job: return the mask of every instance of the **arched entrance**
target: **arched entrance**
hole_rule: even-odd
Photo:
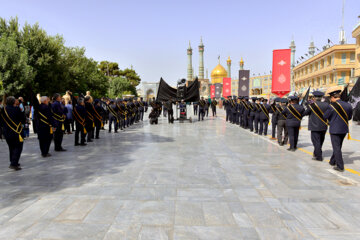
[[[148,89],[146,92],[146,99],[148,100],[153,98],[154,96],[155,98],[154,91],[152,89]]]

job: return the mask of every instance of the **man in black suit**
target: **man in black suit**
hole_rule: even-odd
[[[61,95],[57,93],[55,93],[53,98],[52,111],[54,122],[54,128],[56,128],[55,132],[54,133],[54,139],[55,151],[66,151],[62,146],[63,135],[64,129],[64,122],[66,117],[65,117],[62,105],[61,104]]]
[[[270,118],[269,114],[270,110],[270,106],[271,105],[267,104],[267,99],[263,99],[261,103],[260,101],[260,105],[259,122],[260,122],[259,133],[257,134],[262,135],[264,132],[264,136],[268,136],[267,135],[268,126]]]
[[[333,151],[329,164],[336,167],[333,169],[341,172],[344,171],[344,164],[341,150],[344,138],[349,132],[349,122],[352,118],[352,106],[348,103],[341,100],[340,99],[341,90],[340,86],[335,86],[328,89],[328,94],[330,95],[330,99],[331,103],[327,110],[324,114],[324,119],[327,119],[329,121],[330,129],[329,129]]]
[[[302,117],[305,110],[302,106],[298,104],[299,100],[300,99],[296,96],[291,96],[289,97],[290,101],[290,104],[286,107],[282,113],[287,115],[286,123],[286,127],[287,127],[290,144],[290,148],[286,149],[292,152],[296,151],[297,147],[298,140]]]
[[[304,113],[304,116],[309,115],[308,124],[308,130],[311,131],[311,140],[313,144],[314,148],[313,156],[312,160],[323,161],[322,150],[322,146],[324,142],[328,124],[324,117],[324,113],[328,110],[329,104],[321,101],[325,93],[318,91],[314,91],[313,94],[316,101],[308,105]]]
[[[39,142],[42,157],[50,157],[49,151],[51,143],[53,136],[53,132],[56,131],[55,125],[52,112],[51,113],[51,109],[49,105],[49,100],[47,96],[42,96],[40,99],[40,105],[38,105],[37,114],[39,120],[38,122],[37,131]]]
[[[21,111],[16,105],[16,99],[12,96],[6,98],[6,106],[1,109],[0,114],[0,124],[3,128],[3,133],[9,148],[10,156],[10,164],[9,168],[17,171],[21,169],[19,162],[23,147],[23,139],[21,135],[23,127],[22,127],[25,123],[26,120],[25,115]]]

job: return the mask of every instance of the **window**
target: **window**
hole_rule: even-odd
[[[342,64],[346,64],[346,56],[347,54],[346,53],[342,53],[341,56],[341,62]]]
[[[350,53],[350,62],[355,62],[355,53]]]
[[[331,65],[334,65],[334,55],[330,57],[331,59]]]

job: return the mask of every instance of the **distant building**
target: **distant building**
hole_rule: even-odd
[[[268,97],[271,95],[272,81],[272,75],[270,74],[268,75],[263,75],[250,77],[249,87],[250,91],[250,96],[264,96]]]
[[[354,77],[360,77],[360,21],[355,27],[352,33],[352,37],[356,39],[355,52],[355,64],[354,73]]]
[[[335,45],[327,48],[320,53],[299,64],[293,68],[293,81],[295,85],[295,92],[302,92],[307,90],[309,86],[316,90],[326,90],[329,86],[339,85],[354,84],[352,79],[355,66],[355,44],[344,44],[342,45]],[[310,51],[310,45],[309,50]]]
[[[141,96],[146,100],[155,97],[156,99],[159,85],[159,82],[142,82],[142,88],[141,90],[142,94]]]
[[[239,79],[232,79],[231,82],[231,95],[234,96],[238,96],[239,83]]]

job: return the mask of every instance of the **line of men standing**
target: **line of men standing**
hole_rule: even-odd
[[[272,140],[277,140],[280,146],[290,144],[288,150],[293,152],[297,150],[298,141],[302,118],[308,115],[308,130],[311,131],[311,140],[314,147],[313,156],[312,160],[323,161],[323,157],[322,148],[328,127],[330,128],[329,132],[330,134],[333,151],[329,164],[336,170],[341,172],[344,171],[344,163],[341,151],[344,139],[347,134],[350,140],[349,129],[349,122],[352,118],[352,108],[350,104],[341,100],[341,95],[342,89],[338,85],[327,89],[327,102],[324,98],[325,93],[318,91],[313,91],[313,98],[308,101],[308,99],[303,99],[305,106],[299,104],[299,96],[291,96],[288,98],[276,98],[271,105],[267,104],[267,99],[253,97],[251,102],[249,102],[249,97],[227,98],[224,103],[226,114],[226,121],[239,125],[245,129],[250,129],[251,132],[267,135],[267,127],[270,123],[270,118],[269,114],[272,113],[271,119],[272,125]],[[276,127],[277,129],[277,138],[275,138]]]
[[[110,105],[97,99],[94,102],[89,92],[88,96],[77,98],[72,96],[71,92],[67,91],[69,99],[68,100],[72,99],[73,109],[73,116],[76,124],[75,139],[75,146],[85,146],[94,139],[99,139],[100,131],[103,127],[105,123],[105,116],[108,108],[109,119],[116,118],[115,127],[115,133],[118,127],[122,129],[143,120],[144,113],[147,109],[147,104],[141,99],[127,99],[109,100]],[[60,94],[56,93],[53,97],[51,102],[47,96],[43,96],[33,99],[34,116],[41,154],[44,158],[52,156],[49,152],[52,140],[54,140],[54,151],[59,152],[67,151],[62,147],[63,135],[65,131],[66,109],[63,103],[64,99]],[[16,104],[16,100],[13,96],[7,97],[5,106],[0,108],[0,126],[6,139],[9,148],[10,158],[10,164],[9,168],[16,171],[21,170],[19,162],[23,147],[23,139],[22,134],[25,121],[25,116]],[[111,132],[111,123],[109,128]]]

